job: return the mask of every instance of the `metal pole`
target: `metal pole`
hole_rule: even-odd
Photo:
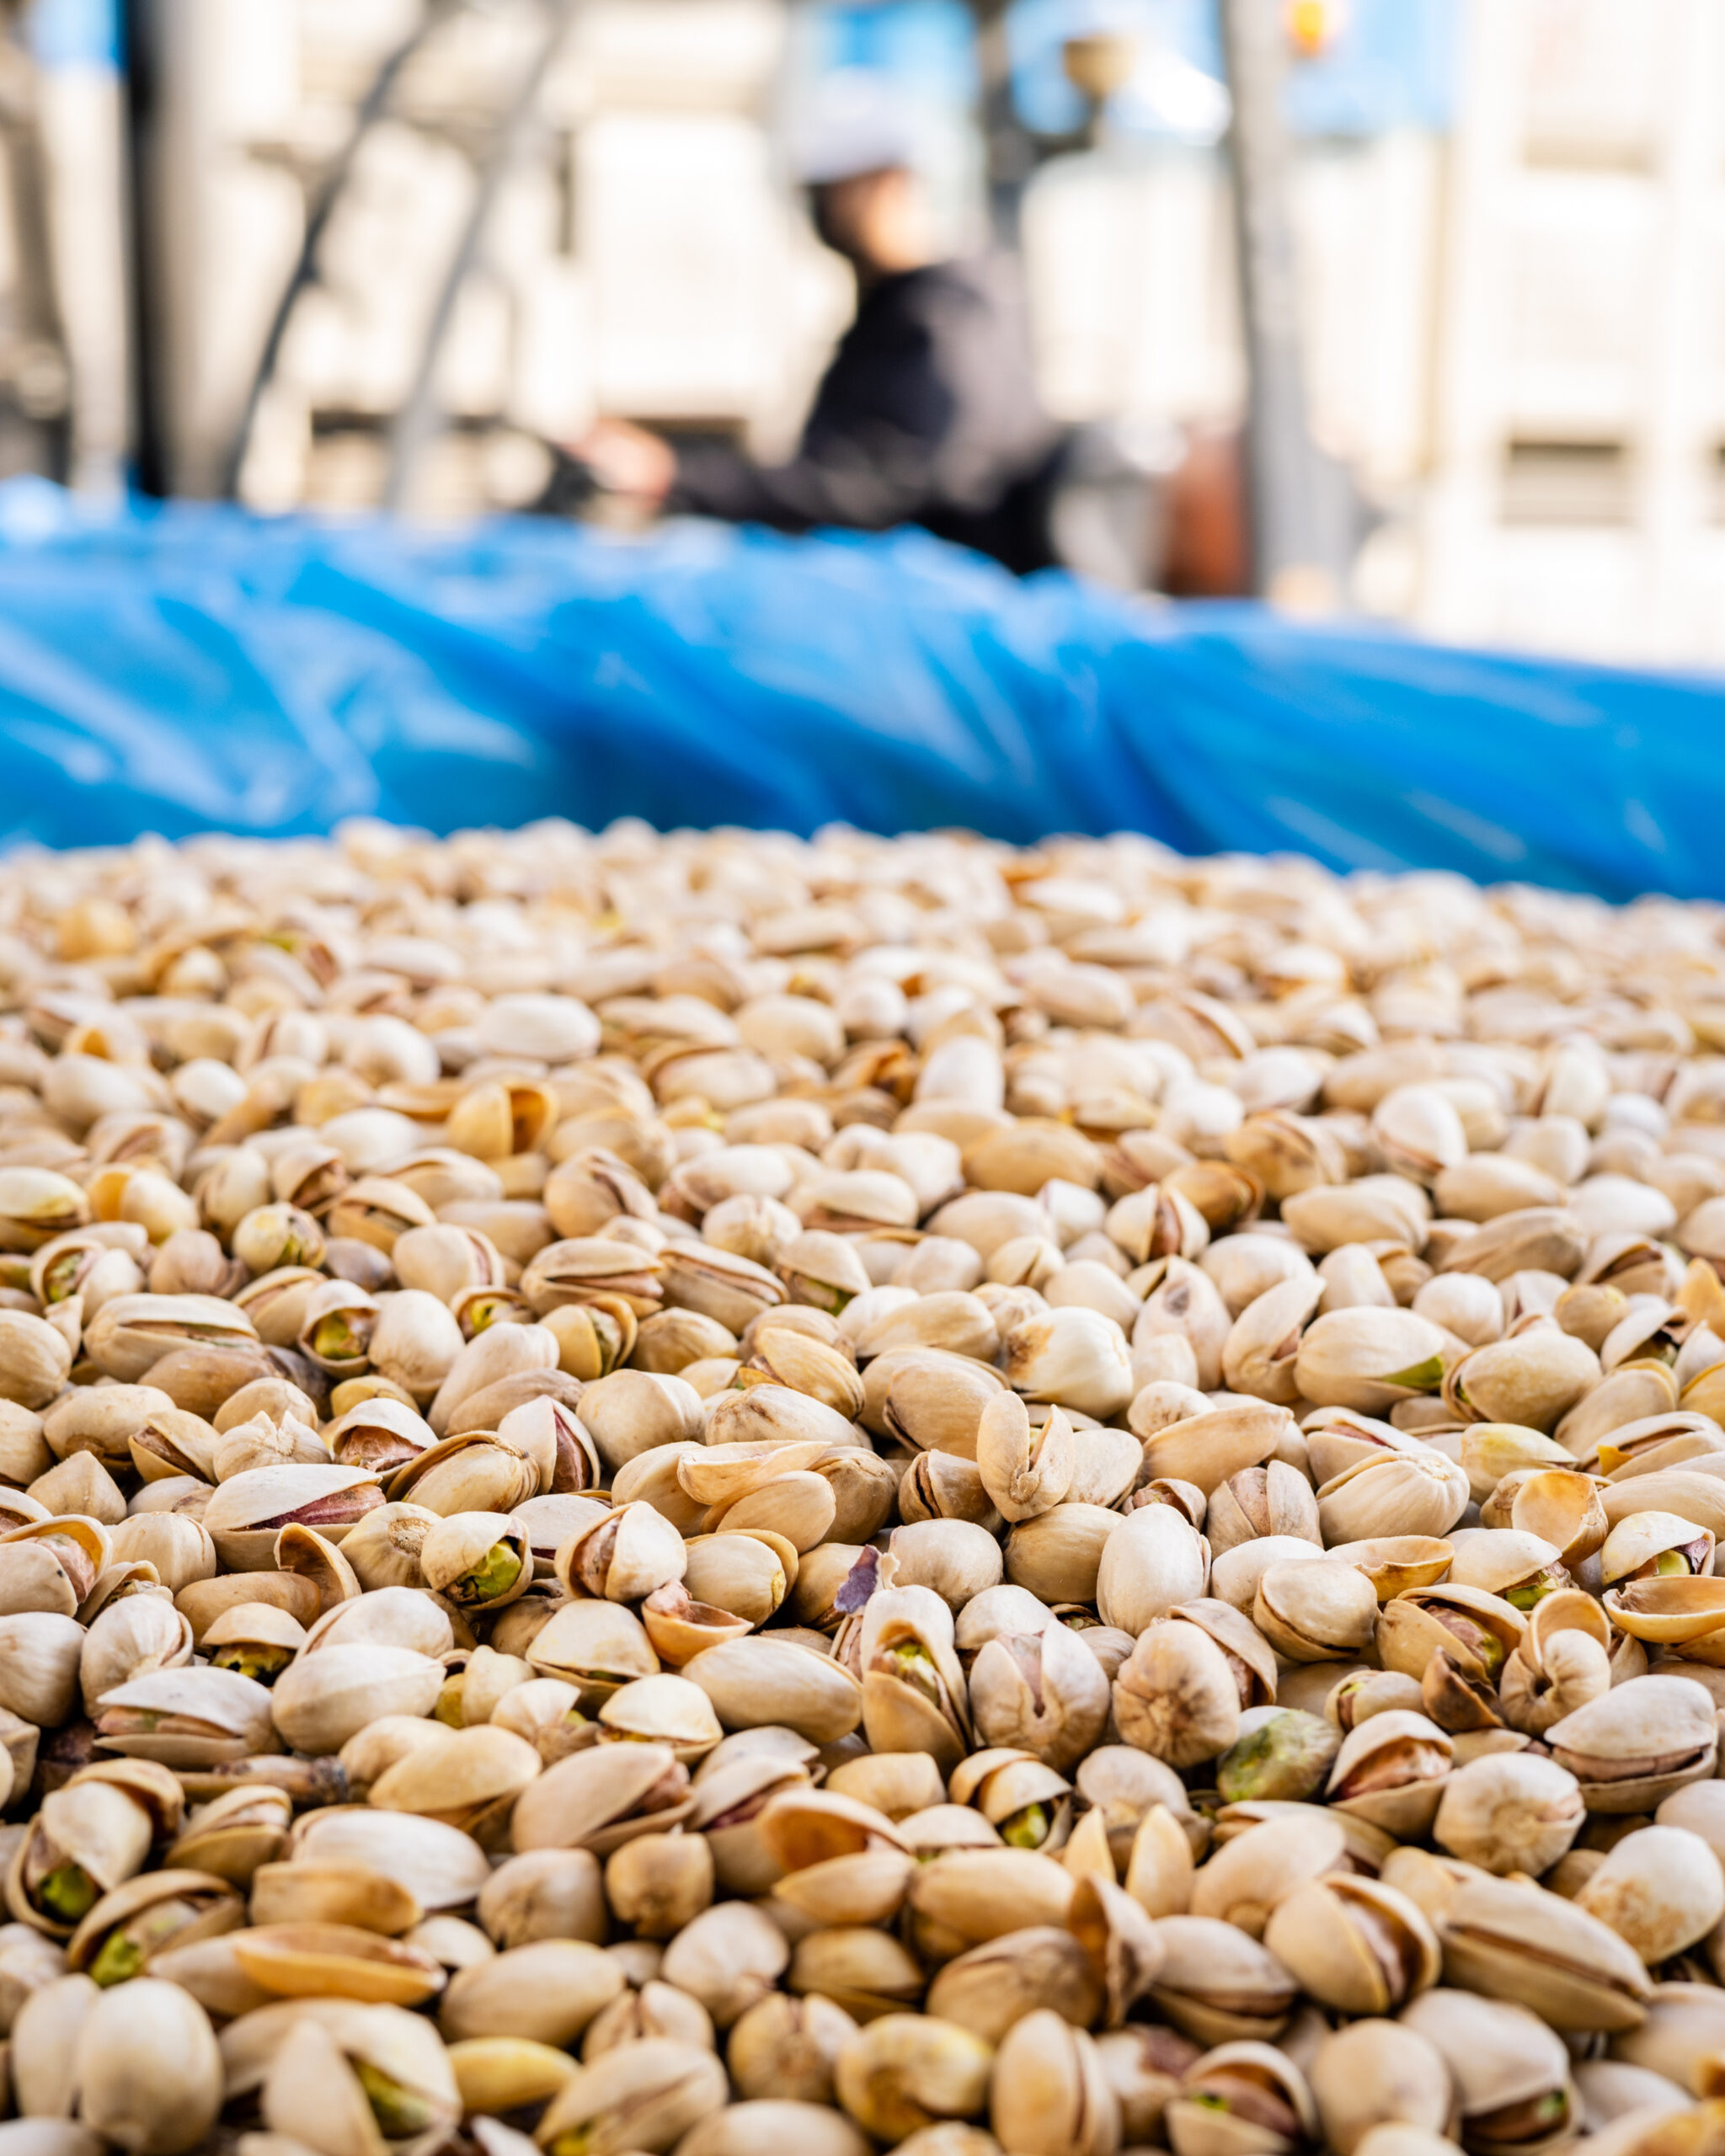
[[[170,492],[170,461],[166,421],[167,312],[160,221],[164,192],[158,184],[158,117],[161,97],[157,11],[152,0],[120,0],[126,76],[129,294],[133,335],[131,351],[134,482],[141,492],[152,496],[163,497]]]
[[[548,0],[542,39],[518,85],[480,170],[467,219],[434,305],[409,395],[392,428],[383,504],[393,513],[408,508],[424,455],[437,436],[442,422],[436,396],[436,371],[462,285],[478,259],[487,221],[503,181],[525,147],[523,137],[531,124],[544,81],[572,21],[577,0]]]
[[[1248,373],[1247,472],[1254,590],[1264,598],[1309,610],[1327,610],[1338,603],[1343,568],[1322,497],[1334,487],[1334,472],[1322,468],[1307,430],[1294,238],[1288,207],[1293,165],[1281,107],[1287,56],[1280,0],[1221,0],[1220,19],[1233,113],[1229,137],[1242,327]]]
[[[976,52],[980,88],[978,116],[982,133],[991,223],[997,243],[1009,249],[1018,245],[1023,195],[1038,163],[1038,149],[1014,112],[1004,0],[975,0]]]
[[[72,378],[56,280],[47,195],[51,179],[42,130],[40,89],[19,56],[6,67],[0,85],[0,157],[13,197],[16,274],[5,324],[13,351],[12,372],[0,395],[0,446],[8,469],[36,470],[62,483],[68,478],[71,423],[74,414],[77,384]]]
[[[247,451],[259,405],[272,380],[297,299],[316,275],[320,246],[334,209],[350,176],[366,139],[385,111],[396,83],[408,63],[454,10],[457,0],[429,0],[424,15],[384,58],[356,111],[344,145],[320,184],[308,216],[298,259],[275,309],[230,449],[222,484],[223,497],[237,500]]]

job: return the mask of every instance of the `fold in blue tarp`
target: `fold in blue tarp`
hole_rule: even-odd
[[[561,814],[593,828],[629,813],[663,827],[728,823],[805,831],[836,820],[880,830],[952,825],[1012,839],[1135,828],[1189,852],[1303,851],[1342,869],[1445,867],[1487,882],[1533,881],[1625,898],[1646,890],[1725,896],[1725,682],[1435,648],[1381,631],[1299,627],[1245,606],[1151,608],[1049,575],[1025,584],[916,533],[801,541],[687,524],[633,542],[527,519],[435,532],[382,521],[265,520],[202,504],[99,514],[34,481],[0,488],[0,835],[64,846],[210,829],[303,834],[361,812],[442,830]]]

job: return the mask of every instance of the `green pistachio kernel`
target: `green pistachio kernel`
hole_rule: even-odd
[[[1442,1357],[1434,1354],[1423,1361],[1399,1372],[1386,1374],[1381,1381],[1385,1384],[1418,1392],[1430,1391],[1442,1384],[1444,1372]]]
[[[293,1658],[291,1649],[259,1643],[236,1643],[218,1647],[211,1655],[212,1665],[231,1670],[267,1686],[273,1684]]]
[[[75,1924],[82,1920],[99,1897],[101,1889],[76,1862],[67,1860],[45,1875],[36,1888],[35,1899],[45,1912],[63,1923]]]
[[[884,1650],[884,1657],[895,1674],[937,1705],[940,1699],[939,1675],[930,1653],[917,1641],[905,1639]]]
[[[510,1592],[519,1580],[522,1561],[517,1550],[509,1543],[501,1541],[493,1545],[482,1560],[461,1577],[455,1585],[452,1598],[462,1604],[481,1603],[494,1600]]]
[[[1216,1763],[1216,1788],[1223,1803],[1257,1801],[1306,1801],[1311,1800],[1326,1779],[1338,1748],[1338,1737],[1325,1720],[1298,1710],[1281,1710],[1228,1748]]]
[[[89,1967],[89,1975],[99,1987],[108,1988],[136,1977],[142,1968],[145,1956],[142,1945],[122,1928],[117,1928],[110,1933]]]
[[[805,1276],[798,1276],[797,1292],[800,1299],[810,1305],[836,1317],[841,1314],[853,1297],[852,1293],[830,1284],[813,1280]]]
[[[1033,1850],[1042,1846],[1052,1830],[1052,1820],[1049,1807],[1044,1803],[1032,1803],[1009,1816],[1000,1826],[1001,1838],[1007,1845],[1019,1849]]]
[[[425,2132],[434,2122],[433,2109],[425,2098],[405,2088],[366,2061],[360,2059],[352,2063],[382,2134],[388,2140],[404,2140]]]
[[[344,1313],[334,1311],[322,1318],[313,1329],[311,1343],[313,1353],[324,1359],[334,1361],[350,1359],[360,1353],[359,1344]]]

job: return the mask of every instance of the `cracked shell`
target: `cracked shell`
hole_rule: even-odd
[[[665,1831],[687,1818],[694,1809],[687,1771],[667,1744],[618,1742],[577,1752],[542,1772],[521,1793],[512,1815],[511,1834],[515,1849],[585,1848],[601,1857],[639,1833]]]
[[[844,2042],[835,2063],[835,2085],[841,2104],[861,2127],[890,2145],[944,2120],[975,2118],[985,2109],[994,2049],[966,2028],[931,2016],[890,2014],[872,2021]]]
[[[1249,2041],[1221,2044],[1194,2062],[1163,2114],[1164,2131],[1176,2156],[1285,2156],[1301,2143],[1315,2137],[1318,2120],[1303,2073],[1287,2054],[1268,2045]]]
[[[1575,1775],[1589,1811],[1616,1814],[1648,1810],[1685,1784],[1712,1776],[1717,1756],[1717,1730],[1712,1698],[1701,1685],[1689,1679],[1662,1673],[1635,1678],[1615,1687],[1549,1726],[1545,1734],[1553,1758]]]
[[[1380,1881],[1340,1874],[1304,1882],[1278,1903],[1263,1935],[1266,1947],[1288,1968],[1306,1994],[1332,2011],[1349,2016],[1391,2014],[1437,1981],[1442,1966],[1439,1941],[1428,1919],[1414,1903]]]
[[[1260,1943],[1231,1924],[1199,1915],[1170,1915],[1156,1924],[1165,1957],[1150,1997],[1168,2021],[1192,2041],[1212,2046],[1242,2041],[1274,2041],[1297,1999],[1297,1986],[1289,1972]]]
[[[1652,1984],[1638,1954],[1613,1930],[1580,1907],[1529,1881],[1471,1876],[1456,1883],[1440,1923],[1445,1979],[1495,1999],[1530,2004],[1549,2026],[1560,2031],[1619,2031],[1636,2027],[1642,2019]]]

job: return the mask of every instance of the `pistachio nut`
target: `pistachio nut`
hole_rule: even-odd
[[[860,2028],[841,2048],[835,2064],[835,2087],[843,2109],[870,2136],[893,2145],[941,2121],[978,2117],[987,2105],[994,2048],[963,2026],[933,2016],[887,2014]]]
[[[1449,2125],[1454,2100],[1449,2070],[1444,2057],[1428,2039],[1407,2023],[1370,2017],[1348,2023],[1322,2040],[1307,2068],[1311,2092],[1327,2143],[1342,2156],[1352,2156],[1375,2127],[1390,2124],[1415,2128],[1432,2137],[1441,2137]]]
[[[1307,1996],[1334,2011],[1347,2015],[1391,2013],[1436,1982],[1442,1965],[1439,1940],[1418,1905],[1381,1881],[1339,1874],[1306,1881],[1282,1897],[1272,1911],[1263,1933],[1263,1944],[1290,1971]]]
[[[1578,1905],[1523,1879],[1498,1879],[1478,1874],[1458,1882],[1440,1921],[1445,1973],[1450,1981],[1496,1999],[1527,2003],[1553,2030],[1616,2031],[1639,2025],[1651,1984],[1639,1956],[1619,1935]]]
[[[1049,2008],[1039,2008],[1018,2020],[1006,2033],[995,2056],[990,2085],[990,2116],[996,2138],[1011,2156],[1113,2156],[1119,2140],[1119,2106],[1094,2042],[1087,2033]]]
[[[1177,2156],[1228,2156],[1228,2152],[1255,2150],[1276,2153],[1289,2151],[1315,2132],[1316,2111],[1302,2073],[1286,2053],[1266,2044],[1246,2041],[1220,2044],[1194,2061],[1163,2113],[1163,2127]]]
[[[1164,1951],[1162,1964],[1150,1997],[1172,2026],[1195,2042],[1209,2045],[1242,2041],[1273,2041],[1291,2012],[1298,1990],[1292,1977],[1255,1938],[1213,1916],[1169,1915],[1156,1925]]]
[[[817,1993],[804,1999],[771,1991],[734,2022],[725,2049],[730,2079],[745,2101],[771,2095],[804,2104],[831,2104],[835,2100],[833,2074],[837,2052],[857,2025],[843,2008]]]
[[[1451,2077],[1463,2145],[1471,2150],[1512,2147],[1536,2152],[1568,2137],[1578,2113],[1567,2053],[1557,2033],[1525,2006],[1504,1999],[1477,1996],[1470,1992],[1439,1988],[1425,1993],[1404,2009],[1400,2025],[1424,2038],[1439,2054]]]
[[[1610,1926],[1651,1967],[1668,1961],[1710,1933],[1725,1913],[1725,1877],[1712,1849],[1701,1838],[1677,1825],[1654,1824],[1627,1834],[1613,1846],[1575,1897],[1577,1905]]]
[[[1635,1678],[1578,1707],[1548,1727],[1544,1734],[1555,1761],[1574,1774],[1589,1811],[1616,1814],[1642,1812],[1688,1782],[1712,1776],[1717,1746],[1712,1699],[1700,1685],[1680,1676],[1651,1675]]]
[[[203,2009],[178,1984],[142,1977],[93,2002],[79,2028],[72,2065],[81,2118],[92,2131],[137,2156],[178,2156],[197,2143],[214,2123],[222,2097],[222,2074],[216,2038]]]
[[[582,1848],[602,1857],[639,1833],[662,1832],[686,1819],[693,1808],[686,1769],[669,1745],[645,1742],[599,1746],[562,1758],[529,1783],[515,1803],[510,1826],[515,1850]]]

